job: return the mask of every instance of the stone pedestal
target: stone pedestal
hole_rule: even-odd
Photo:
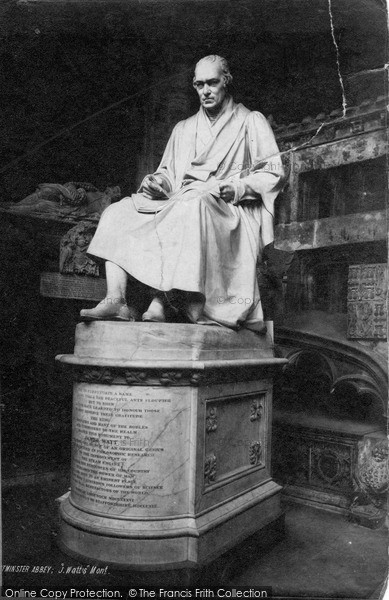
[[[280,516],[280,487],[271,480],[270,429],[273,373],[287,361],[275,358],[269,339],[247,331],[236,332],[220,327],[179,324],[95,322],[77,325],[74,355],[58,355],[57,360],[75,366],[73,421],[71,494],[60,506],[61,525],[60,545],[67,553],[93,561],[136,570],[148,570],[194,568],[209,562]]]

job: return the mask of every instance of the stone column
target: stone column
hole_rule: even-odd
[[[208,563],[242,540],[280,517],[280,486],[271,480],[270,465],[272,374],[287,361],[275,358],[269,339],[245,330],[237,332],[221,327],[174,324],[94,322],[77,325],[74,355],[58,355],[58,361],[74,366],[75,378],[74,388],[71,492],[60,508],[61,524],[60,545],[66,553],[89,560],[136,570],[195,568]]]

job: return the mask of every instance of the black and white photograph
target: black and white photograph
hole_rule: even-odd
[[[389,456],[388,427],[388,8],[386,0],[0,0],[0,285],[1,553],[1,598],[165,600],[174,599],[387,600]]]

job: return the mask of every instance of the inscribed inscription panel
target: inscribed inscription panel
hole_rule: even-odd
[[[80,383],[75,385],[74,399],[71,501],[85,511],[118,517],[141,516],[164,516],[187,512],[190,409],[190,393],[183,388],[141,387]]]
[[[48,272],[42,272],[40,278],[40,294],[45,297],[88,300],[102,300],[106,295],[106,279],[80,275],[64,275],[60,273]]]

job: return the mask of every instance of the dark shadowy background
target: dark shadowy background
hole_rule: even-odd
[[[332,39],[328,0],[183,0],[135,1],[96,0],[16,1],[2,2],[0,10],[0,56],[1,150],[0,197],[2,201],[20,200],[42,182],[91,181],[97,186],[120,185],[124,194],[132,191],[138,177],[151,160],[157,161],[174,123],[197,110],[197,97],[191,87],[192,66],[205,54],[216,53],[228,58],[234,78],[234,95],[251,109],[272,115],[277,123],[299,122],[305,117],[342,107],[341,87],[338,76],[336,50]],[[332,0],[334,31],[339,49],[339,64],[349,105],[383,93],[384,72],[361,76],[361,71],[382,67],[386,61],[386,21],[384,5],[381,0]],[[145,147],[145,136],[151,126],[155,129],[151,146]],[[127,97],[127,101],[99,115],[99,111]],[[61,131],[60,136],[44,146],[38,147]],[[15,165],[6,166],[27,153],[26,157]],[[75,124],[90,117],[88,121],[73,128]]]

